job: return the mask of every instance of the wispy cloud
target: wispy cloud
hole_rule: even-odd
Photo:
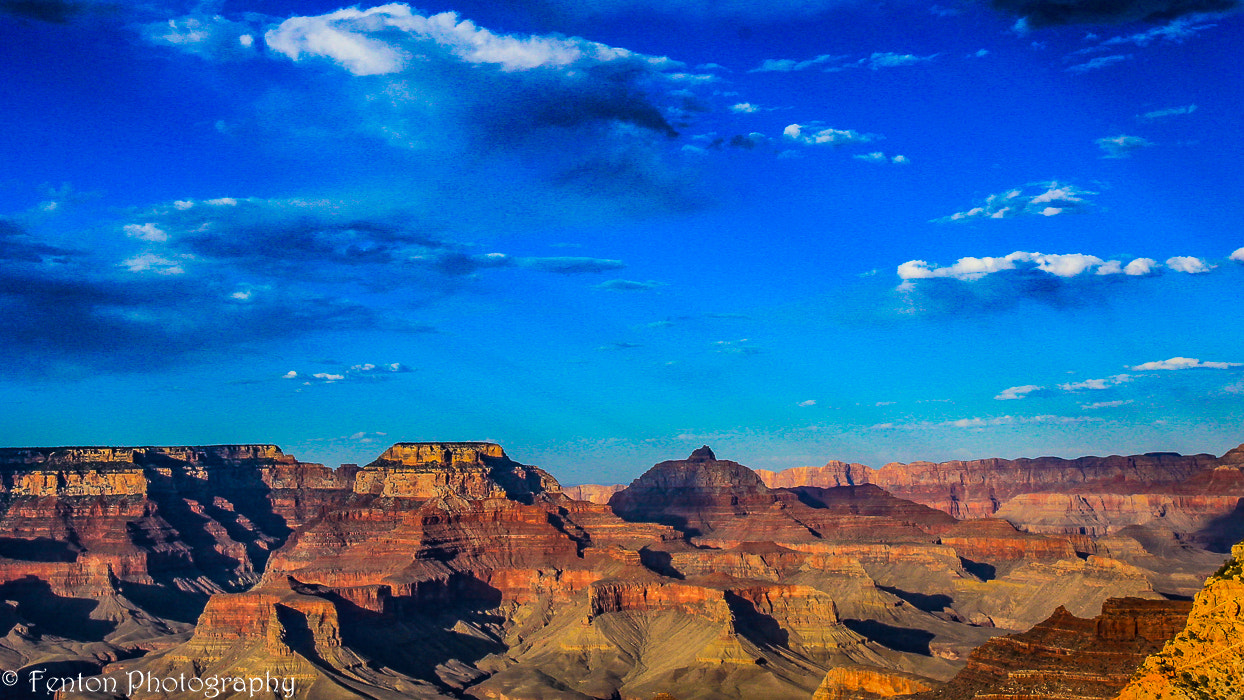
[[[861,60],[861,64],[873,70],[896,67],[909,66],[930,61],[936,58],[938,54],[922,56],[911,54],[901,54],[890,52],[875,52],[870,56]]]
[[[370,363],[355,364],[346,369],[333,372],[299,372],[295,370],[291,370],[282,375],[283,380],[301,380],[301,385],[324,384],[331,384],[348,381],[373,381],[387,378],[396,375],[410,373],[415,370],[406,365],[397,362],[380,364]]]
[[[637,281],[621,279],[613,279],[601,283],[594,286],[595,289],[610,291],[650,291],[665,286],[664,283],[656,281]]]
[[[1009,415],[964,418],[941,421],[891,422],[869,426],[875,430],[883,430],[902,429],[907,430],[952,429],[983,429],[1001,427],[1031,425],[1065,425],[1103,421],[1103,418],[1084,416],[1064,416],[1049,414],[1023,416]]]
[[[731,354],[749,356],[759,354],[764,351],[759,347],[756,346],[747,338],[736,340],[725,340],[715,341],[713,345],[715,352],[727,354]]]
[[[826,54],[822,54],[810,59],[799,61],[791,59],[765,59],[759,67],[750,70],[749,73],[775,72],[789,72],[806,70],[831,63],[839,63],[850,56]]]
[[[1172,43],[1181,43],[1216,25],[1206,23],[1195,17],[1181,17],[1173,20],[1166,24],[1151,28],[1143,32],[1113,37],[1102,42],[1102,46],[1131,45],[1145,47],[1157,41],[1164,41]],[[1227,9],[1219,6],[1218,10]],[[1218,4],[1223,4],[1220,0]]]
[[[1128,383],[1133,381],[1133,377],[1127,374],[1118,374],[1105,378],[1091,379],[1074,382],[1059,384],[1060,389],[1067,392],[1076,392],[1090,390],[1098,391],[1105,390],[1118,385]]]
[[[181,17],[144,25],[141,30],[144,37],[153,44],[172,47],[188,53],[216,60],[239,60],[259,57],[258,28],[249,23],[230,20],[220,15],[211,15],[198,12]]]
[[[1227,369],[1244,366],[1244,363],[1211,361],[1202,361],[1196,358],[1180,357],[1174,357],[1166,360],[1147,362],[1129,368],[1134,371],[1169,371],[1191,369]]]
[[[1103,158],[1117,159],[1130,157],[1136,151],[1153,146],[1152,142],[1141,137],[1121,134],[1117,136],[1099,138],[1094,141],[1105,154]]]
[[[1155,110],[1138,115],[1137,119],[1143,121],[1153,121],[1173,116],[1192,114],[1198,107],[1194,104],[1190,104],[1184,106]]]
[[[903,155],[895,155],[891,157],[886,156],[885,152],[877,151],[866,154],[859,154],[854,156],[854,158],[868,162],[878,164],[888,164],[903,165],[910,164],[910,159]]]
[[[835,72],[850,69],[866,68],[876,70],[914,65],[934,60],[939,54],[923,56],[909,53],[905,54],[893,52],[875,52],[853,61],[849,55],[822,54],[810,59],[799,61],[792,59],[767,59],[748,73],[787,72],[805,71],[816,68],[829,72]]]
[[[1018,400],[1042,391],[1045,387],[1038,385],[1023,385],[1006,388],[993,398],[996,400]]]
[[[1113,408],[1120,407],[1134,403],[1134,400],[1130,399],[1123,400],[1095,402],[1081,405],[1081,410],[1096,410],[1106,408]]]
[[[1075,73],[1084,73],[1097,70],[1114,65],[1132,59],[1134,55],[1128,54],[1117,54],[1119,55],[1099,56],[1085,62],[1071,65],[1065,69],[1066,72]]]
[[[937,222],[960,222],[981,219],[1003,219],[1026,215],[1051,216],[1069,213],[1083,213],[1092,209],[1092,203],[1088,198],[1098,193],[1072,185],[1052,181],[1015,188],[1002,193],[990,195],[982,205],[933,220]]]
[[[783,136],[788,140],[807,145],[819,145],[840,146],[867,143],[877,139],[876,135],[849,130],[822,127],[814,124],[802,125],[797,123],[786,126],[783,131]]]

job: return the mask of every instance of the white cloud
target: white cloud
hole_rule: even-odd
[[[1199,274],[1208,272],[1215,267],[1208,264],[1202,259],[1190,256],[1177,256],[1169,258],[1166,262],[1167,267],[1173,270],[1190,274]]]
[[[749,71],[749,73],[772,72],[789,72],[806,70],[823,64],[845,60],[847,56],[824,54],[808,60],[798,61],[791,59],[767,59],[758,67]]]
[[[415,14],[407,4],[392,3],[368,9],[348,8],[318,16],[289,18],[265,34],[265,40],[270,48],[296,61],[308,56],[330,59],[355,75],[376,75],[400,72],[419,59],[421,49],[438,47],[467,63],[495,65],[506,71],[594,64],[623,59],[638,59],[661,69],[681,65],[668,59],[644,56],[622,49],[576,37],[499,35],[478,26],[469,20],[460,20],[456,12],[444,12],[429,16]]]
[[[1194,36],[1202,31],[1217,26],[1213,24],[1196,24],[1198,18],[1194,16],[1175,19],[1166,25],[1153,28],[1144,32],[1111,38],[1102,42],[1102,46],[1108,46],[1129,44],[1144,47],[1159,39],[1174,43],[1181,43],[1185,40]]]
[[[1188,105],[1151,111],[1137,116],[1138,119],[1144,121],[1152,121],[1172,116],[1190,114],[1198,108],[1195,104]]]
[[[1130,157],[1133,152],[1152,146],[1152,142],[1138,136],[1118,135],[1118,136],[1098,138],[1094,141],[1105,153],[1104,158],[1117,159]]]
[[[783,135],[790,140],[809,145],[827,145],[838,146],[869,142],[878,138],[874,135],[861,133],[851,130],[845,130],[829,128],[822,129],[815,126],[795,124],[790,124],[784,128]],[[815,131],[804,131],[809,128]]]
[[[340,374],[324,373],[316,373],[311,376],[315,379],[328,383],[333,383],[345,379],[345,376]]]
[[[1244,262],[1244,247],[1241,247],[1233,252],[1228,259],[1239,262]]]
[[[1113,65],[1123,61],[1130,60],[1133,56],[1129,54],[1125,55],[1114,55],[1098,57],[1094,58],[1087,62],[1073,65],[1066,68],[1066,72],[1077,73],[1083,73]]]
[[[1128,263],[1123,269],[1125,274],[1131,276],[1142,276],[1150,274],[1159,264],[1157,261],[1150,258],[1137,258]]]
[[[879,164],[885,164],[889,163],[893,164],[904,165],[910,163],[910,159],[902,155],[896,155],[892,157],[887,157],[882,151],[877,151],[866,154],[861,154],[853,156],[854,158],[868,162]]]
[[[1096,422],[1101,420],[1100,418],[1088,417],[1073,417],[1052,415],[1018,416],[1005,415],[989,418],[983,418],[977,417],[945,421],[933,425],[940,427],[971,428],[978,428],[1025,424],[1068,424],[1086,422]]]
[[[298,377],[298,372],[292,370],[281,376],[285,379],[294,379]]]
[[[808,407],[816,405],[816,400],[809,399],[804,401],[799,402],[797,405],[801,407]]]
[[[921,56],[910,54],[899,54],[891,52],[875,52],[866,59],[861,59],[860,63],[873,70],[883,68],[907,66],[932,60],[939,54]]]
[[[138,273],[149,272],[161,275],[177,275],[184,274],[185,270],[182,266],[182,261],[190,256],[176,256],[180,259],[174,259],[148,252],[124,260],[121,264],[131,272]]]
[[[933,220],[937,222],[958,222],[979,219],[1002,219],[1025,215],[1052,216],[1067,213],[1081,213],[1092,207],[1087,197],[1098,193],[1079,188],[1073,185],[1065,185],[1053,181],[1013,189],[987,197],[983,205]]]
[[[935,266],[923,260],[911,260],[898,266],[897,273],[900,278],[906,280],[938,278],[951,278],[963,280],[975,280],[1000,271],[1020,269],[1021,264],[1060,277],[1075,277],[1091,269],[1106,270],[1105,275],[1122,269],[1117,261],[1105,261],[1095,256],[1077,253],[1067,254],[1045,254],[1037,252],[1017,251],[1002,257],[963,257],[951,266]]]
[[[1133,379],[1130,375],[1124,374],[1118,374],[1110,377],[1097,379],[1091,379],[1078,382],[1060,384],[1058,388],[1068,392],[1074,392],[1086,390],[1104,390],[1117,385],[1131,382]]]
[[[143,224],[128,224],[123,227],[127,237],[149,242],[165,242],[169,239],[167,233],[159,228],[153,223],[147,223]]]
[[[1038,385],[1024,385],[1007,388],[993,398],[996,400],[1016,400],[1023,399],[1029,394],[1043,389],[1043,387]]]
[[[757,113],[761,108],[757,105],[745,102],[732,105],[730,108],[731,111],[737,113]]]
[[[378,375],[388,373],[404,373],[412,371],[410,368],[400,363],[390,363],[378,365],[371,363],[352,365],[348,373],[362,375]]]
[[[169,46],[194,55],[221,60],[247,58],[255,55],[252,28],[247,24],[228,20],[219,15],[194,14],[145,25],[142,29],[143,36],[153,44]]]
[[[651,280],[642,282],[638,281],[622,279],[612,279],[593,286],[594,289],[609,291],[650,291],[665,286],[664,283]]]
[[[1126,400],[1121,400],[1097,402],[1086,404],[1081,404],[1081,409],[1086,410],[1094,410],[1098,409],[1119,407],[1133,403],[1134,401],[1130,399]]]
[[[1166,360],[1147,362],[1130,368],[1134,371],[1180,370],[1201,368],[1208,369],[1226,369],[1244,366],[1244,363],[1221,362],[1211,361],[1203,362],[1196,358],[1174,357]]]

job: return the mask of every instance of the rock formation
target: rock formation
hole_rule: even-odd
[[[947,684],[939,689],[914,696],[911,700],[966,700],[972,698],[1075,698],[1084,700],[1113,698],[1147,656],[1176,634],[1186,620],[1191,604],[1185,601],[1149,600],[1130,598],[1112,598],[1104,603],[1100,616],[1082,619],[1060,607],[1047,619],[1025,633],[993,638],[971,653],[966,667]]]
[[[827,484],[859,485],[871,483],[898,497],[941,510],[959,519],[998,518],[1025,532],[1065,537],[1081,555],[1107,555],[1142,569],[1153,589],[1168,595],[1191,596],[1200,588],[1201,578],[1214,561],[1214,553],[1224,552],[1244,535],[1244,445],[1217,458],[1207,454],[1152,453],[1132,456],[1086,457],[1072,460],[1049,458],[1007,460],[995,459],[934,463],[888,464],[874,471],[860,465],[832,462],[823,467],[801,467],[778,472],[760,472],[768,485],[800,490]]]
[[[1222,507],[1244,463],[1244,450],[1213,458],[1113,458],[1023,469],[1005,461],[919,466],[908,493],[873,478],[878,472],[846,463],[798,473],[760,474],[701,447],[685,459],[659,463],[626,487],[565,489],[542,469],[518,463],[493,443],[398,443],[367,465],[334,469],[298,461],[270,445],[0,449],[0,601],[0,661],[8,668],[71,668],[100,677],[278,677],[292,679],[299,699],[493,698],[508,700],[677,697],[865,700],[937,688],[965,667],[1012,668],[977,648],[992,638],[1048,621],[1031,648],[1070,649],[1068,638],[1096,634],[1081,617],[1150,619],[1164,603],[1157,591],[1188,591],[1221,560],[1184,534]],[[1015,500],[1025,494],[1102,504],[1110,523],[1071,531],[1047,515],[1061,506]],[[1007,496],[984,518],[955,517],[982,511],[974,479]],[[1046,514],[1021,521],[1001,517],[1012,502]],[[1100,633],[1121,644],[1123,623],[1108,622]],[[1131,498],[1131,521],[1105,495]],[[1138,515],[1166,507],[1165,526]],[[168,697],[162,689],[139,689],[134,698]],[[1142,597],[1125,611],[1107,598]],[[1041,489],[1020,493],[1024,477]]]
[[[1195,597],[1185,627],[1157,653],[1147,659],[1118,696],[1118,700],[1237,700],[1244,697],[1244,541],[1232,548],[1233,557],[1206,581],[1204,589]]]

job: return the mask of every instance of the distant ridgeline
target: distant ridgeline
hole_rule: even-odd
[[[921,692],[951,699],[960,688],[1004,686],[1007,678],[1066,678],[1066,659],[1085,659],[1073,691],[1086,698],[1117,692],[1150,652],[1177,632],[1206,576],[1220,567],[1228,545],[1244,537],[1244,448],[1222,456],[1158,454],[1124,457],[891,464],[877,470],[841,462],[771,473],[719,458],[705,445],[685,459],[659,463],[627,486],[562,487],[545,471],[513,461],[493,442],[397,443],[366,466],[302,463],[273,445],[0,448],[0,659],[5,669],[122,677],[131,671],[152,678],[276,675],[295,683],[298,698],[650,698],[662,692],[676,697],[869,699]],[[1039,674],[1013,651],[1044,648]],[[142,689],[133,698],[167,697]]]

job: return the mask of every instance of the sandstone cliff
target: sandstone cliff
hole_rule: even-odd
[[[999,700],[1015,698],[1043,699],[1048,698],[1107,699],[1115,696],[1148,654],[1158,649],[1180,629],[1192,605],[1188,602],[1123,598],[1106,600],[1100,615],[1093,618],[1080,618],[1060,607],[1047,619],[1025,633],[993,638],[971,653],[967,666],[946,685],[936,690],[914,696],[911,700]]]
[[[1204,589],[1195,597],[1186,626],[1156,654],[1147,659],[1118,696],[1118,700],[1235,700],[1244,697],[1244,542],[1233,547],[1233,558],[1206,581]]]
[[[546,471],[514,461],[493,443],[398,443],[365,466],[335,469],[300,462],[271,445],[0,450],[0,601],[0,660],[14,667],[71,661],[89,672],[207,675],[277,674],[296,680],[299,700],[477,697],[516,700],[611,698],[645,700],[663,691],[684,700],[871,698],[937,686],[962,670],[974,648],[1008,630],[1024,630],[1066,607],[1050,638],[1086,632],[1073,620],[1098,615],[1112,596],[1156,597],[1154,581],[1175,587],[1214,568],[1213,556],[1152,520],[1080,533],[992,518],[959,521],[943,509],[884,491],[860,465],[833,465],[835,478],[772,489],[757,472],[700,448],[687,459],[661,462],[625,488],[610,489],[610,506],[583,499],[591,490],[562,490]],[[1223,497],[1238,471],[1229,454],[1177,487],[1126,481],[1133,494],[1106,486],[1094,493],[1196,499],[1195,488]],[[1161,456],[1137,466],[1177,472],[1183,460]],[[1175,524],[1194,502],[1172,500],[1165,520]],[[1040,478],[1040,494],[1066,497]],[[1074,483],[1109,481],[1089,473]]]

